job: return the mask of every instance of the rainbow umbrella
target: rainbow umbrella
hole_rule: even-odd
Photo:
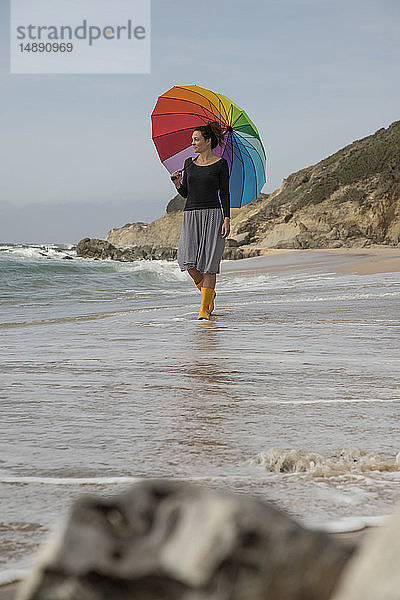
[[[192,132],[197,126],[204,125],[211,121],[217,121],[225,132],[222,144],[213,149],[216,155],[221,156],[227,160],[230,174],[230,189],[231,207],[237,208],[245,205],[257,198],[266,180],[266,155],[256,127],[242,109],[225,96],[196,85],[175,86],[159,97],[151,116],[152,122],[152,137],[161,161],[170,173],[182,169],[186,158],[195,156],[192,144]]]

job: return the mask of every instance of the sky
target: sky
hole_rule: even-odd
[[[208,0],[199,2],[151,0],[151,72],[135,74],[58,74],[32,75],[10,74],[10,0],[0,0],[0,243],[75,243],[84,237],[104,237],[111,228],[138,221],[149,222],[163,215],[167,204],[175,194],[175,189],[157,154],[151,135],[151,115],[158,97],[175,85],[195,84],[222,93],[244,109],[257,128],[267,154],[267,181],[262,191],[267,194],[278,188],[289,174],[316,163],[343,147],[400,119],[400,1],[394,0]]]

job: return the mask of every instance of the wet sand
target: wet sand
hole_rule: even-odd
[[[10,584],[3,586],[0,587],[0,600],[13,600],[16,596],[18,585],[17,583],[12,583],[14,584]]]
[[[234,261],[224,261],[222,269],[224,273],[230,272],[243,273],[247,271],[253,274],[255,270],[261,273],[291,271],[302,269],[323,269],[338,273],[345,273],[363,275],[371,275],[381,273],[400,272],[400,248],[376,245],[366,248],[351,248],[304,250],[285,250],[263,249],[263,256]]]
[[[400,249],[378,247],[373,253],[367,252],[361,256],[358,257],[352,264],[340,267],[337,268],[337,272],[348,273],[354,273],[360,275],[369,275],[381,273],[391,273],[400,271]]]

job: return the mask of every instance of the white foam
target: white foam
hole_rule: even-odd
[[[317,477],[326,477],[350,473],[379,472],[394,472],[400,470],[400,466],[395,459],[385,459],[377,454],[354,448],[343,448],[326,457],[306,449],[284,449],[275,447],[258,454],[252,462],[265,468],[267,472],[284,473],[308,473]]]
[[[68,486],[69,485],[102,485],[131,484],[144,480],[140,477],[128,476],[102,477],[88,477],[84,478],[74,477],[66,478],[68,477],[46,477],[24,476],[15,477],[3,476],[0,473],[0,484],[33,484],[56,485]],[[214,482],[223,481],[253,481],[253,475],[206,475],[204,476],[194,476],[188,477],[182,476],[178,477],[180,481],[210,481]]]
[[[316,521],[310,522],[306,521],[306,524],[309,529],[322,530],[328,533],[348,533],[362,530],[369,527],[378,527],[383,526],[388,519],[390,515],[380,515],[378,516],[368,516],[346,517],[331,521],[317,522]]]
[[[370,293],[360,293],[336,295],[316,296],[306,296],[302,297],[300,293],[295,296],[287,297],[280,296],[276,297],[270,297],[266,300],[249,300],[246,302],[253,304],[281,304],[304,303],[324,302],[356,300],[366,300],[383,298],[388,297],[400,297],[400,291],[392,291],[394,292]]]
[[[173,280],[178,281],[189,281],[190,279],[186,272],[182,272],[174,261],[158,260],[146,260],[138,260],[127,263],[123,262],[113,261],[114,265],[114,270],[118,272],[148,273],[164,281],[169,281]]]
[[[22,570],[24,569],[7,569],[7,570],[0,572],[0,585],[2,586],[7,585],[21,580],[28,574],[28,569]]]
[[[321,288],[325,290],[327,284],[331,282],[337,285],[337,277],[329,273],[311,274],[307,275],[303,273],[301,274],[274,273],[250,274],[241,273],[233,276],[226,276],[223,272],[218,284],[221,288],[233,291],[239,287],[247,290],[259,288],[273,287],[281,290],[302,289],[307,289],[311,286]]]
[[[295,272],[254,273],[250,272],[222,274],[218,282],[219,293],[255,292],[264,291],[266,295],[270,292],[275,292],[260,303],[277,304],[275,303],[314,302],[359,300],[399,296],[397,281],[392,277],[387,277],[383,274],[379,274],[373,279],[364,280],[361,286],[359,276],[350,274],[342,275],[333,274],[329,272],[313,273],[299,271]],[[394,284],[397,288],[383,291],[376,291],[376,284],[383,281]]]
[[[17,258],[40,259],[56,259],[61,260],[67,257],[76,257],[76,252],[72,250],[73,246],[60,248],[55,245],[14,245],[16,246],[2,245],[0,249],[8,254]]]

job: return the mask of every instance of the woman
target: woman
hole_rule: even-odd
[[[210,122],[204,126],[200,126],[193,131],[192,138],[193,149],[198,155],[185,161],[183,180],[181,171],[175,171],[171,177],[179,194],[187,199],[184,210],[182,228],[178,248],[177,258],[181,271],[187,270],[201,292],[201,305],[198,319],[209,319],[214,307],[216,276],[220,271],[220,263],[225,245],[225,240],[230,232],[230,210],[229,173],[227,161],[211,151],[224,140],[221,126],[216,122]]]

